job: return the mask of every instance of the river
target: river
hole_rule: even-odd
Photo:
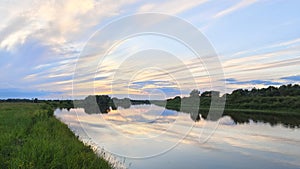
[[[226,169],[241,168],[245,169],[262,168],[279,169],[300,168],[300,132],[299,128],[290,128],[280,124],[274,125],[264,122],[255,122],[250,119],[248,123],[239,123],[235,121],[229,116],[225,116],[217,121],[208,121],[201,117],[197,120],[190,114],[167,109],[153,105],[135,105],[127,109],[120,107],[105,114],[88,114],[81,108],[66,110],[68,109],[57,109],[54,114],[59,119],[69,126],[69,128],[87,144],[91,145],[104,155],[103,151],[112,156],[108,158],[116,157],[115,161],[121,162],[123,166],[132,169],[148,168],[165,169],[169,168],[174,169],[188,168],[189,169],[198,169],[219,168]]]

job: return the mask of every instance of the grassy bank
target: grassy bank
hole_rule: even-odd
[[[53,107],[44,103],[0,103],[0,169],[11,168],[80,168],[111,168],[109,164],[101,158],[96,155],[91,149],[78,140],[74,134],[70,131],[66,125],[62,123],[53,116]]]

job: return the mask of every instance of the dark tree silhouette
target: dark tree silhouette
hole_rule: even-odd
[[[199,97],[200,91],[196,89],[193,89],[190,93],[190,97]]]

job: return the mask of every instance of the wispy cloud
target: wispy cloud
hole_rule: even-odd
[[[157,3],[151,3],[151,2],[141,6],[138,12],[156,12],[170,14],[176,15],[175,14],[181,13],[197,6],[205,3],[209,1],[207,0],[192,0],[188,1],[182,0],[171,0],[173,1],[168,1],[160,2],[162,1],[157,1]]]
[[[292,76],[283,77],[280,79],[286,80],[293,83],[298,82],[300,82],[300,75],[296,75]]]
[[[226,9],[221,11],[214,15],[214,18],[219,18],[234,12],[241,9],[251,5],[259,1],[256,0],[243,0],[238,3]]]
[[[274,85],[282,85],[282,83],[281,82],[277,82],[266,80],[255,80],[243,81],[239,81],[233,78],[228,78],[230,79],[226,79],[226,83],[229,84],[240,84],[245,85],[243,84],[258,85],[267,85],[265,86]]]
[[[300,47],[298,38],[293,39],[272,44],[256,49],[252,49],[238,52],[224,56],[222,56],[224,70],[227,76],[245,80],[245,81],[257,78],[257,74],[259,74],[259,79],[264,80],[269,78],[278,80],[278,82],[283,82],[281,77],[288,72],[295,72],[300,71],[300,69],[296,67],[299,62],[300,53],[299,51]]]
[[[300,38],[294,38],[296,39],[292,39],[284,41],[278,42],[271,44],[266,45],[258,48],[253,49],[249,49],[240,51],[234,53],[226,54],[224,59],[238,58],[241,57],[246,56],[253,55],[253,53],[257,53],[256,54],[260,53],[264,53],[276,51],[280,50],[291,49],[295,49],[295,47],[300,46]]]
[[[269,45],[266,47],[264,48],[274,48],[281,47],[285,47],[293,45],[298,44],[300,43],[300,38],[295,38],[297,39],[294,39],[278,43],[277,44]]]

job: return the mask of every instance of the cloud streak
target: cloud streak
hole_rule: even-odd
[[[273,85],[281,85],[283,84],[279,82],[275,82],[266,80],[255,80],[243,81],[239,81],[233,78],[228,78],[230,79],[226,79],[226,83],[229,84],[237,84],[246,85],[244,84],[253,85],[264,85],[268,86]]]
[[[232,6],[231,7],[221,11],[216,14],[215,14],[213,18],[219,18],[224,17],[224,16],[234,12],[241,9],[251,5],[257,2],[257,0],[243,0],[238,3]]]
[[[300,75],[296,75],[292,76],[283,77],[280,79],[286,80],[290,82],[295,82],[293,83],[298,82],[300,82]]]
[[[142,13],[145,12],[154,12],[165,13],[175,15],[181,13],[197,6],[205,3],[209,1],[207,0],[192,0],[188,1],[182,0],[173,0],[171,1],[165,1],[163,2],[159,1],[156,3],[149,3],[142,5],[138,11]]]

